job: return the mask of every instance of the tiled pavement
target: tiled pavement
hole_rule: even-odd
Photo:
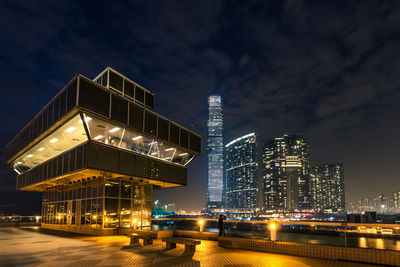
[[[336,266],[357,267],[366,267],[370,265],[345,262],[314,259],[250,251],[221,248],[215,241],[202,241],[201,245],[197,246],[195,253],[184,253],[184,247],[178,245],[177,249],[167,250],[161,240],[156,240],[153,245],[130,247],[128,237],[121,236],[96,237],[44,231],[35,226],[25,228],[0,228],[0,266],[53,266],[57,267],[68,266],[156,266],[164,267],[173,266],[244,266],[271,266],[275,267],[282,266],[294,267],[317,266],[332,267]]]

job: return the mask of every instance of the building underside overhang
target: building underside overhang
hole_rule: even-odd
[[[86,169],[77,172],[53,178],[45,181],[32,184],[19,188],[19,190],[24,191],[31,191],[42,192],[46,190],[53,189],[57,189],[58,187],[62,187],[73,184],[77,184],[94,179],[102,176],[105,180],[113,178],[117,178],[129,181],[130,180],[138,184],[150,184],[154,186],[154,188],[165,188],[178,187],[183,185],[175,183],[161,181],[131,176],[115,173],[98,170],[90,169]]]

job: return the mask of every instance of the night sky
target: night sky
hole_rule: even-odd
[[[77,73],[93,78],[109,65],[156,94],[155,99],[156,112],[189,128],[193,124],[193,129],[203,137],[203,154],[188,166],[188,186],[179,188],[158,190],[153,197],[165,203],[176,203],[178,208],[198,210],[205,206],[207,173],[206,152],[207,95],[219,92],[224,98],[225,142],[255,130],[259,149],[268,140],[285,133],[303,135],[310,142],[312,163],[344,162],[345,170],[346,198],[351,201],[362,195],[366,196],[400,190],[400,1],[141,1],[137,2],[85,1],[0,1],[0,151],[2,157],[4,147],[64,86]],[[9,211],[32,215],[40,210],[40,194],[15,191],[15,174],[4,164],[0,170],[0,212]]]

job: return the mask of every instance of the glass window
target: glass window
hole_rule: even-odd
[[[156,135],[157,127],[157,116],[151,113],[146,111],[145,114],[145,127],[144,131],[149,134]]]
[[[54,122],[56,122],[60,119],[59,115],[60,105],[60,100],[59,96],[55,98],[54,103]]]
[[[198,136],[191,133],[190,134],[190,149],[199,153],[201,152],[201,138]]]
[[[105,210],[104,227],[106,228],[117,227],[119,226],[118,205],[119,199],[105,198]]]
[[[145,94],[146,107],[148,107],[152,109],[154,108],[154,96],[151,94],[147,92]]]
[[[43,120],[42,124],[43,130],[44,131],[48,129],[47,125],[48,117],[48,108],[45,108],[43,112],[43,117],[42,121]]]
[[[153,138],[136,131],[124,128],[94,117],[89,121],[87,122],[90,134],[94,141],[103,143],[107,145],[116,147],[137,153],[164,160],[169,162],[173,162],[184,166],[192,156],[190,153],[187,153],[178,148],[164,142],[160,139]],[[126,156],[122,157],[116,156],[111,152],[110,157],[118,159],[116,165],[123,161],[128,163],[132,161],[132,168],[124,168],[123,171],[127,174],[132,172],[133,166],[137,169],[136,165],[133,164],[134,160],[133,157]],[[179,128],[172,124],[177,129],[178,133],[176,137],[179,141]],[[112,160],[106,160],[102,167],[105,168],[104,164],[112,162]],[[164,120],[165,124],[165,127],[168,127],[168,121]],[[103,159],[106,156],[102,154]],[[115,152],[115,149],[110,151]]]
[[[79,170],[83,168],[83,159],[84,155],[83,154],[84,150],[82,146],[81,146],[76,149],[77,150],[76,155],[76,170]]]
[[[117,180],[108,180],[106,181],[105,182],[105,196],[108,197],[119,197],[119,181]]]
[[[60,98],[60,118],[61,118],[66,114],[67,110],[66,111],[67,99],[67,91],[65,90],[61,93]]]
[[[86,220],[85,219],[86,208],[87,202],[86,200],[82,200],[81,203],[81,225],[84,225]]]
[[[169,122],[166,120],[160,117],[158,117],[158,137],[159,137],[165,140],[168,140],[169,130]]]
[[[133,100],[134,98],[134,84],[127,80],[124,80],[124,95],[125,95],[132,98]]]
[[[107,81],[108,75],[108,71],[107,71],[95,81],[97,82],[97,83],[105,87],[107,87]]]
[[[131,221],[130,223],[131,215],[131,200],[125,199],[121,199],[120,205],[121,205],[120,209],[121,227],[131,227]]]
[[[122,98],[115,95],[112,95],[111,115],[111,119],[115,120],[124,124],[127,124],[128,108],[128,102]]]
[[[54,109],[53,111],[54,104],[52,101],[48,106],[49,111],[48,116],[48,128],[49,128],[53,125],[54,121],[53,122],[54,118]]]
[[[69,152],[69,160],[70,158],[69,167],[69,172],[72,172],[76,170],[76,155],[75,157],[76,151],[74,150]]]
[[[179,127],[174,124],[170,123],[170,142],[175,143],[173,144],[179,145]]]
[[[81,188],[82,199],[88,198],[87,197],[87,188]]]
[[[92,82],[84,79],[85,78],[80,78],[79,91],[79,106],[86,108],[94,112],[109,118],[110,94],[110,93],[106,91]]]
[[[77,81],[76,79],[68,86],[67,93],[67,111],[69,111],[73,109],[76,105],[76,101],[77,87]]]
[[[138,86],[135,86],[135,100],[140,102],[140,103],[144,104],[144,97],[145,93],[144,89]]]
[[[180,145],[185,148],[189,148],[188,145],[188,131],[185,130],[181,128],[180,131]]]
[[[25,171],[34,167],[50,159],[50,158],[54,158],[65,151],[79,145],[88,140],[79,115],[77,115],[50,135],[37,144],[19,157],[12,163],[15,168],[20,171]]]
[[[112,71],[111,70],[109,74],[110,76],[109,86],[114,89],[122,93],[123,89],[122,90],[123,84],[123,78],[117,74]]]
[[[141,107],[137,105],[131,103],[129,109],[130,109],[129,114],[130,112],[129,119],[129,126],[134,127],[132,128],[136,129],[140,131],[143,131],[143,115],[144,109]]]
[[[131,182],[129,181],[121,181],[121,198],[130,198],[131,196]]]

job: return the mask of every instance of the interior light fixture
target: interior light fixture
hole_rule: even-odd
[[[103,136],[101,135],[97,135],[99,136],[94,137],[94,140],[97,140],[103,138]]]
[[[37,150],[39,151],[43,151],[44,149],[44,147],[42,147]]]
[[[135,141],[143,138],[141,137],[143,136],[137,136],[131,139]]]
[[[120,130],[120,128],[116,127],[108,131],[111,133],[113,133]]]
[[[30,154],[26,156],[30,158],[33,157],[33,154]]]
[[[171,147],[171,148],[166,149],[163,151],[170,151],[175,149]]]
[[[58,141],[58,139],[56,138],[54,138],[50,140],[50,143],[54,143]]]
[[[158,153],[156,152],[152,152],[151,155],[156,155]]]
[[[19,165],[23,163],[22,162],[20,161],[15,164]]]
[[[179,156],[185,156],[189,154],[187,153],[181,153],[183,154],[179,154]]]
[[[67,127],[66,132],[70,133],[74,131],[76,128],[72,126],[68,128]]]
[[[84,119],[85,121],[86,122],[90,122],[88,121],[92,120],[92,118],[87,116],[86,115]],[[82,120],[79,120],[79,123],[82,123]]]
[[[157,141],[154,141],[148,144],[149,146],[152,145],[157,144]]]

